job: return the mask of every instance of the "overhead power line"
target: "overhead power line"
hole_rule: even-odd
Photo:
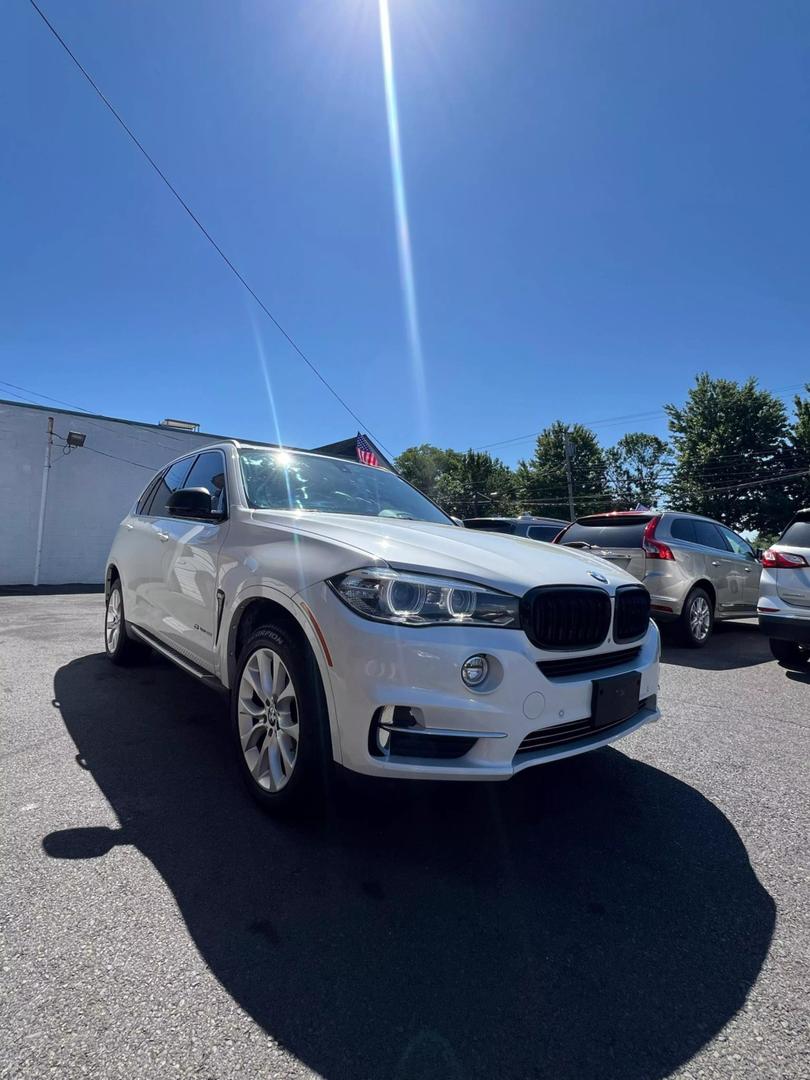
[[[37,392],[5,380],[0,380],[0,385],[12,388],[25,394],[46,400],[55,403],[64,405],[83,413],[88,413],[92,411],[70,402],[43,394]],[[18,393],[11,396],[19,397]]]
[[[810,468],[781,473],[773,477],[766,477],[750,478],[743,482],[719,487],[700,489],[701,495],[711,495],[723,493],[728,491],[759,487],[765,485],[791,480],[810,475]],[[558,499],[523,499],[519,502],[527,505],[566,506],[568,501],[563,498]],[[593,501],[597,499],[604,499],[606,495],[605,491],[599,492],[576,492],[576,500]]]
[[[374,440],[389,456],[394,457],[384,444],[325,377],[274,315],[224,251],[168,178],[100,88],[35,1],[28,0],[43,22],[106,107],[129,137],[198,229],[218,254],[222,260],[297,354],[346,411]]]
[[[581,421],[582,426],[590,428],[615,424],[633,420],[646,420],[663,418],[668,415],[664,410],[659,409],[622,415],[590,421]],[[483,450],[523,442],[541,435],[543,431],[538,431],[486,444],[473,448],[477,450]],[[806,388],[806,382],[802,382],[773,389],[769,392],[777,396]]]
[[[109,431],[108,423],[121,423],[114,417],[107,418],[107,422],[102,422],[95,418],[90,411],[80,406],[43,394],[4,380],[0,380],[0,386],[7,387],[15,387],[15,390],[7,390],[3,391],[23,402],[30,403],[30,397],[42,398],[47,401],[68,406],[72,410],[77,410],[82,416],[82,423],[94,426],[102,430]],[[156,442],[167,446],[171,449],[176,449],[172,444],[182,444],[184,441],[159,424],[161,431],[148,439],[129,430],[122,429],[117,434],[121,437],[151,445]],[[130,421],[127,427],[137,425],[137,421]],[[27,397],[23,396],[15,391],[23,391]]]
[[[810,474],[810,469],[804,469],[795,471],[786,472],[770,478],[766,478],[760,477],[746,482],[738,483],[706,490],[702,490],[701,494],[715,494],[733,490],[770,484],[804,476]]]

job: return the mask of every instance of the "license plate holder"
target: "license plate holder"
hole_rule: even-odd
[[[599,729],[616,724],[628,719],[638,711],[640,706],[640,691],[641,675],[638,671],[593,681],[591,718],[594,729]]]

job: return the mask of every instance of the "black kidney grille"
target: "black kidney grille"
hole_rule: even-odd
[[[641,637],[646,633],[650,617],[650,596],[645,588],[631,585],[621,587],[616,590],[613,639],[618,643],[633,641]]]
[[[521,602],[521,618],[523,628],[529,638],[538,648],[554,650],[592,648],[602,643],[606,637],[611,623],[611,603],[607,592],[599,588],[584,586],[548,586],[535,589],[526,594]]]

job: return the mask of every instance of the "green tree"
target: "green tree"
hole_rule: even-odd
[[[443,449],[426,443],[405,449],[395,460],[395,464],[403,477],[429,497],[436,501],[442,476],[460,456],[456,451]]]
[[[561,421],[555,421],[538,436],[533,457],[528,461],[521,461],[516,469],[515,484],[518,504],[521,509],[529,512],[559,517],[568,517],[568,494],[565,459],[566,425]],[[568,440],[571,450],[571,466],[575,511],[578,516],[610,508],[610,498],[606,484],[606,458],[594,433],[582,425],[576,424],[569,428]]]
[[[790,431],[788,456],[790,471],[810,470],[810,399],[796,395],[794,401],[795,419]],[[793,503],[793,509],[810,506],[810,475],[806,474],[788,481],[788,491]],[[806,384],[805,391],[810,394],[810,384]]]
[[[618,508],[631,508],[640,503],[650,508],[660,504],[670,463],[669,447],[665,441],[656,436],[643,433],[628,433],[605,452],[607,483],[612,499]]]
[[[675,508],[714,516],[730,526],[770,533],[778,530],[789,514],[792,501],[783,482],[770,482],[785,472],[788,459],[789,422],[784,404],[770,392],[759,388],[754,377],[743,383],[712,377],[704,373],[699,375],[683,406],[666,405],[675,456],[675,465],[668,491],[668,503]]]
[[[499,459],[486,452],[470,450],[462,454],[454,453],[447,469],[442,474],[436,488],[436,501],[448,512],[459,517],[510,515],[514,512],[514,476],[511,470]]]

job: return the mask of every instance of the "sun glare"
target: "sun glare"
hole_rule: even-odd
[[[412,371],[423,422],[426,423],[427,411],[423,353],[419,320],[402,157],[389,8],[388,0],[378,0],[380,29],[394,206],[401,281],[406,319]]]

